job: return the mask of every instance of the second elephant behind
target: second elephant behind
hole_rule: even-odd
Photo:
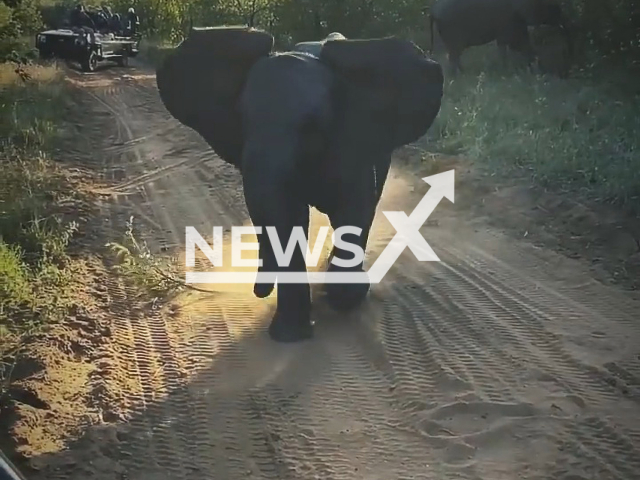
[[[559,27],[564,34],[570,55],[572,51],[572,43],[569,31],[569,23],[557,0],[438,0],[432,5],[430,16],[431,38],[431,46],[433,50],[434,23],[449,55],[449,66],[453,74],[461,71],[460,57],[463,51],[470,47],[484,45],[496,40],[504,62],[506,62],[507,47],[523,54],[531,66],[536,56],[529,37],[528,27],[546,25]]]

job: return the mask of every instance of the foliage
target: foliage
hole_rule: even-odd
[[[134,6],[141,19],[141,25],[147,37],[178,42],[184,35],[190,25],[203,26],[230,24],[246,24],[266,29],[274,35],[278,43],[285,46],[293,42],[319,39],[334,31],[338,31],[349,37],[380,36],[398,34],[411,38],[424,48],[430,48],[428,10],[435,0],[115,0],[112,5],[116,10],[124,12],[130,6]],[[640,59],[640,6],[636,0],[560,0],[571,18],[576,44],[582,47],[583,53],[596,52],[601,56],[630,58],[636,62]]]
[[[109,242],[106,246],[119,262],[116,266],[116,270],[123,275],[137,288],[141,297],[148,296],[153,298],[164,297],[182,288],[183,284],[176,276],[178,270],[176,262],[153,255],[145,242],[137,239],[133,230],[133,217],[130,217],[122,243],[116,242]]]
[[[53,124],[63,92],[58,71],[53,67],[27,66],[28,80],[21,78],[10,64],[0,65],[0,137],[0,229],[0,359],[5,360],[19,345],[22,337],[63,318],[72,304],[72,270],[67,251],[78,225],[64,220],[59,204],[69,197],[74,189],[60,169],[44,152],[49,149],[54,136]],[[0,380],[4,373],[0,367]]]
[[[635,0],[565,0],[565,7],[570,13],[578,39],[585,49],[591,49],[601,56],[619,59],[627,59],[640,67],[640,4]]]
[[[18,55],[26,53],[29,49],[28,45],[24,42],[23,37],[27,35],[31,35],[42,27],[42,20],[37,6],[35,0],[21,0],[12,7],[5,2],[0,4],[0,61],[4,61]]]
[[[613,202],[640,214],[640,137],[636,134],[640,129],[640,99],[623,94],[615,83],[581,78],[561,79],[550,77],[539,77],[523,72],[505,75],[498,71],[484,68],[479,73],[467,75],[447,84],[441,112],[430,132],[435,148],[446,154],[462,154],[480,162],[496,173],[511,177],[526,176],[541,184],[565,190],[581,191],[602,201]]]

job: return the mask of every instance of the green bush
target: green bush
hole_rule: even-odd
[[[0,65],[0,117],[4,120],[0,125],[0,260],[0,358],[4,359],[19,343],[23,335],[63,318],[71,304],[70,284],[71,274],[68,247],[78,225],[65,222],[60,205],[62,200],[73,198],[75,190],[62,171],[46,154],[55,138],[53,125],[60,120],[56,115],[65,92],[55,67],[31,66],[25,67],[31,79],[22,81],[11,64]],[[0,380],[4,374],[0,364]]]
[[[178,42],[192,21],[198,26],[205,26],[229,24],[247,24],[265,29],[272,33],[281,45],[288,45],[293,42],[318,39],[333,31],[340,31],[348,37],[384,36],[397,33],[415,39],[419,45],[425,48],[429,47],[429,31],[428,10],[435,0],[380,0],[372,1],[350,0],[116,0],[115,5],[121,12],[133,4],[140,16],[143,29],[147,36]],[[588,53],[597,53],[600,58],[625,58],[637,63],[640,59],[640,9],[636,0],[560,0],[572,22],[576,44],[580,46],[585,60],[589,57]]]
[[[4,3],[0,3],[0,62],[13,59],[16,55],[25,55],[30,49],[29,42],[24,39],[42,27],[42,20],[36,4],[34,0],[22,0],[13,8]]]
[[[466,155],[505,175],[526,175],[543,184],[565,189],[580,189],[602,200],[624,205],[640,213],[640,138],[637,134],[640,129],[640,99],[623,97],[601,84],[580,79],[564,80],[553,78],[540,79],[532,75],[523,74],[506,76],[482,73],[476,77],[471,75],[457,79],[447,85],[441,113],[434,124],[431,136],[436,139],[439,151],[446,153]]]

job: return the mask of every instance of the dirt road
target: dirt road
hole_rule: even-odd
[[[407,250],[361,310],[345,318],[315,300],[316,339],[293,346],[271,343],[265,332],[275,301],[254,299],[249,284],[207,294],[190,294],[168,312],[136,310],[127,290],[115,283],[107,288],[112,306],[111,332],[113,357],[102,359],[112,396],[120,402],[119,408],[105,406],[105,425],[90,427],[69,452],[47,456],[40,464],[48,478],[151,479],[382,479],[634,479],[640,471],[640,311],[637,297],[595,283],[582,264],[500,234],[468,215],[465,174],[459,171],[455,206],[444,199],[422,232],[442,262],[420,263]],[[78,129],[95,154],[85,161],[100,168],[114,195],[103,203],[103,240],[119,236],[131,214],[154,249],[181,249],[186,225],[208,233],[214,225],[230,226],[248,222],[238,174],[219,160],[197,135],[170,118],[160,102],[152,75],[137,67],[74,77],[88,97],[82,102],[93,111]],[[405,166],[394,167],[380,210],[402,208],[410,212],[428,187]],[[372,259],[388,241],[393,231],[380,214],[370,246]],[[79,144],[76,156],[87,150],[87,144]]]

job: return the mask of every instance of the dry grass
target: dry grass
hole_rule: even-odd
[[[24,81],[11,64],[0,64],[0,71],[0,168],[2,172],[0,179],[0,380],[4,380],[10,370],[11,360],[23,337],[64,316],[71,303],[71,282],[72,264],[67,255],[67,248],[76,228],[75,223],[65,223],[60,214],[60,203],[74,196],[74,189],[64,172],[46,153],[55,137],[59,107],[65,99],[66,92],[60,72],[54,66],[32,66],[24,67],[30,78]]]
[[[47,87],[54,88],[59,91],[61,87],[59,83],[62,73],[56,66],[48,65],[29,65],[23,68],[30,76],[33,82],[40,88]],[[25,85],[20,76],[16,71],[16,66],[11,63],[0,64],[0,90],[11,87]]]

